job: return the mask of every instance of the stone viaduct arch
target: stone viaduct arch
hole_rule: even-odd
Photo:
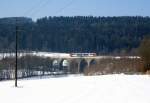
[[[98,60],[94,59],[92,59],[89,64],[89,67],[91,67],[98,64]]]
[[[83,59],[79,62],[78,66],[79,64],[79,73],[83,73],[86,68],[88,68],[88,62],[84,59]]]
[[[83,73],[85,69],[91,67],[89,66],[96,65],[97,64],[99,60],[94,58],[89,58],[79,57],[81,58],[77,57],[75,58],[57,58],[53,59],[53,66],[54,70],[58,70],[63,71],[64,70],[63,63],[64,61],[68,63],[68,64],[67,68],[69,72],[76,73]]]

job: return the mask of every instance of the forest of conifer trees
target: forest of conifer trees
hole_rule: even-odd
[[[0,51],[2,52],[13,51],[15,50],[15,26],[18,25],[19,27],[19,36],[18,40],[19,50],[31,50],[38,51],[61,52],[95,52],[99,54],[119,53],[122,52],[129,52],[138,47],[143,37],[150,34],[150,18],[148,17],[127,17],[129,16],[123,17],[104,17],[82,16],[76,16],[74,17],[45,17],[38,19],[34,22],[31,18],[21,17],[16,18],[16,17],[5,18],[1,18],[0,21]],[[17,22],[16,24],[16,20],[17,18]]]

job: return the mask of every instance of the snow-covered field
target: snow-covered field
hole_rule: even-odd
[[[21,80],[19,80],[19,87],[17,88],[14,87],[14,81],[6,81],[0,82],[0,103],[150,103],[150,76],[134,75],[114,75],[92,76],[76,76],[70,75],[72,76],[63,77],[59,77],[55,78],[51,77],[40,79],[33,78],[28,80],[27,79]]]

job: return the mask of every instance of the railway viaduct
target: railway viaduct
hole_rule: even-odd
[[[96,56],[92,57],[63,57],[57,58],[59,57],[53,57],[53,62],[52,60],[54,68],[56,64],[58,66],[59,66],[60,69],[63,69],[64,67],[68,69],[69,70],[76,69],[74,70],[78,73],[80,73],[84,72],[85,67],[86,68],[88,68],[93,65],[97,65],[99,63],[103,62],[104,59],[108,59],[113,61],[113,60],[125,58],[131,59],[134,58],[140,58],[138,57],[121,57],[117,56],[119,57],[109,56]]]
[[[58,65],[59,65],[60,69],[64,67],[70,70],[72,68],[76,68],[77,69],[76,72],[79,72],[77,73],[82,72],[83,72],[85,68],[87,68],[98,63],[101,58],[95,57],[66,57],[56,58],[57,57],[53,58],[53,66]]]
[[[93,56],[70,56],[70,54],[67,54],[53,53],[37,52],[35,53],[20,53],[19,55],[20,57],[23,56],[29,55],[34,56],[47,57],[51,58],[51,61],[50,61],[52,65],[51,66],[52,69],[57,70],[64,70],[64,69],[68,71],[70,71],[74,70],[74,72],[79,73],[80,73],[84,72],[85,68],[88,68],[93,65],[97,65],[98,63],[102,64],[105,60],[111,60],[104,64],[107,65],[111,65],[111,63],[117,59],[120,63],[120,59],[119,61],[118,59],[129,58],[125,60],[127,60],[127,61],[134,58],[138,59],[141,57],[133,56],[121,56],[123,57],[117,56],[95,56],[97,55]],[[10,54],[5,53],[5,55],[0,54],[1,58],[9,57],[14,56],[16,55],[14,53]],[[134,61],[133,59],[132,61]]]

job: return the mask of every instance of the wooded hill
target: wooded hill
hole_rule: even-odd
[[[61,52],[95,52],[101,54],[105,54],[125,52],[129,52],[133,49],[138,47],[140,43],[144,36],[149,35],[150,35],[150,17],[102,17],[82,16],[77,16],[73,17],[47,17],[41,18],[36,21],[32,21],[32,19],[24,17],[20,17],[18,18],[14,17],[8,18],[1,18],[0,21],[0,51],[2,52],[13,51],[15,50],[15,29],[16,25],[20,26],[19,27],[19,37],[18,42],[20,51],[21,50],[36,50],[40,51]],[[17,19],[17,25],[16,23],[16,18]]]

